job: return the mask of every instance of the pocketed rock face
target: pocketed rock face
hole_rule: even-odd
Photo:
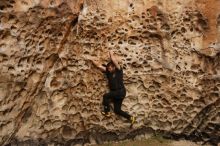
[[[208,141],[216,145],[220,140],[220,100],[219,96],[220,84],[220,1],[216,0],[169,0],[165,1],[157,0],[117,1],[101,0],[41,0],[1,0],[0,7],[0,119],[0,139],[1,145],[12,144],[40,145],[47,144],[72,145],[76,144],[100,142],[107,140],[115,140],[129,138],[149,128],[176,136],[183,136],[193,140]],[[113,50],[121,59],[123,63],[125,85],[127,89],[127,95],[124,101],[122,108],[138,118],[133,131],[128,134],[129,123],[119,116],[108,118],[103,117],[100,112],[101,108],[102,95],[107,91],[106,79],[100,71],[94,67],[88,59],[95,56],[106,63],[108,50]]]

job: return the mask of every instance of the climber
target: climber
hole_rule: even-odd
[[[135,120],[134,116],[129,115],[128,113],[122,110],[121,109],[122,104],[123,100],[126,95],[126,90],[123,81],[123,72],[122,68],[119,64],[118,60],[112,51],[110,51],[109,54],[109,56],[111,60],[106,66],[101,65],[97,59],[90,59],[96,67],[98,67],[102,72],[106,74],[107,77],[110,90],[108,93],[104,94],[103,99],[103,103],[104,109],[101,113],[107,117],[110,117],[110,101],[113,101],[114,107],[114,112],[117,114],[122,116],[130,121],[132,125],[134,124]]]

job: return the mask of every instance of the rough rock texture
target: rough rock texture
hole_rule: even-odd
[[[101,142],[105,140],[113,140],[129,138],[138,134],[151,131],[163,132],[167,137],[177,138],[182,137],[195,140],[200,140],[217,144],[220,140],[220,100],[219,96],[220,84],[220,0],[100,0],[0,0],[0,120],[0,145],[14,144],[23,145],[42,145],[47,144],[70,145]],[[122,118],[117,116],[106,118],[100,114],[102,96],[107,90],[106,79],[99,70],[94,67],[88,58],[96,56],[106,63],[108,50],[114,50],[117,55],[121,57],[125,73],[124,78],[127,91],[127,95],[122,108],[137,116],[137,122],[131,132],[128,128],[130,124]]]

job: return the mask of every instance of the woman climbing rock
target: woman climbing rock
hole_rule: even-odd
[[[104,94],[102,103],[104,107],[104,111],[102,111],[102,114],[108,117],[110,117],[110,102],[113,101],[114,107],[114,112],[119,115],[129,120],[131,123],[132,125],[135,121],[135,120],[134,116],[129,115],[129,114],[121,109],[122,104],[123,100],[126,95],[126,90],[123,81],[123,70],[121,66],[119,64],[117,59],[112,51],[110,51],[109,54],[111,61],[105,66],[104,66],[96,59],[90,59],[96,67],[97,67],[107,76],[109,88],[110,90],[109,92]]]

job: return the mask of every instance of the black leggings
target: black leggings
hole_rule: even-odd
[[[126,94],[126,93],[125,89],[120,89],[122,90],[111,91],[108,93],[104,94],[103,99],[104,110],[105,112],[109,112],[110,110],[110,102],[113,101],[114,105],[114,111],[115,113],[124,117],[127,119],[130,119],[131,116],[128,113],[121,110],[122,103],[124,98]]]

